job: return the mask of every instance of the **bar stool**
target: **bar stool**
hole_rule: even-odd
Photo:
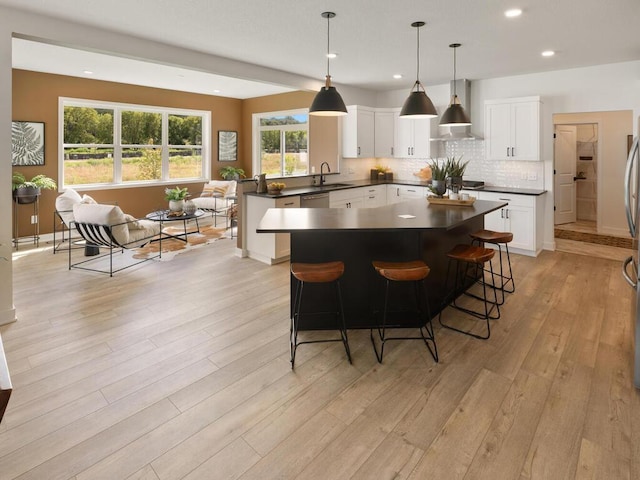
[[[470,235],[472,239],[472,244],[477,243],[480,247],[485,243],[493,244],[497,246],[499,254],[500,270],[500,275],[501,283],[499,288],[501,295],[500,306],[504,303],[505,297],[505,293],[512,293],[516,290],[510,260],[508,245],[513,239],[513,234],[510,232],[499,232],[483,229]],[[505,248],[508,268],[508,276],[503,271],[503,264],[502,247],[503,243]],[[510,282],[511,286],[507,287]]]
[[[372,264],[376,271],[385,281],[384,308],[382,316],[382,324],[377,327],[379,340],[381,345],[379,353],[374,339],[373,329],[370,330],[370,337],[378,362],[382,364],[385,342],[392,340],[422,340],[437,364],[438,355],[426,290],[424,284],[424,280],[428,275],[431,269],[422,261],[396,262],[373,261]],[[416,326],[420,332],[420,336],[409,337],[405,336],[397,337],[386,337],[388,314],[397,312],[389,312],[389,294],[391,282],[399,284],[409,282],[413,283],[416,308]],[[424,309],[421,308],[420,289],[423,294]]]
[[[438,317],[439,323],[444,327],[480,339],[488,339],[490,335],[490,320],[500,318],[500,314],[493,269],[491,261],[495,254],[495,250],[478,246],[459,244],[447,253],[448,259],[447,274],[445,280],[445,292],[448,286],[452,262],[454,263],[455,277],[453,289],[445,297],[445,301]],[[475,317],[486,321],[486,335],[480,335],[445,324],[442,320],[442,312],[447,305]],[[464,288],[465,295],[482,301],[484,306],[483,312],[458,305],[457,300],[457,293]],[[478,283],[482,285],[483,293],[482,297],[469,292],[464,284],[473,278],[473,284]],[[493,291],[494,300],[492,302],[487,296],[487,286]],[[491,284],[487,284],[484,274],[485,270],[490,272]],[[489,270],[485,268],[485,263],[489,263]],[[464,273],[461,274],[461,267],[464,267]],[[446,300],[451,295],[451,301]],[[471,268],[472,273],[468,274]],[[496,313],[492,315],[495,309]]]
[[[294,303],[293,316],[291,320],[290,333],[291,367],[294,368],[296,350],[299,345],[311,343],[336,342],[343,342],[349,363],[352,362],[348,340],[340,287],[339,280],[344,272],[344,264],[341,260],[323,263],[292,263],[290,269],[292,274],[297,281]],[[305,285],[310,284],[326,284],[334,282],[338,309],[335,313],[337,322],[337,328],[340,333],[340,339],[331,339],[311,340],[299,342],[297,339],[300,315],[314,315],[333,312],[315,312],[301,313],[302,296]]]

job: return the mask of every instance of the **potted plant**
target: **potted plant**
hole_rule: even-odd
[[[226,166],[219,169],[219,173],[221,177],[225,180],[238,180],[241,178],[245,178],[245,171],[241,168],[234,167],[230,166]]]
[[[169,200],[169,210],[172,212],[179,212],[183,211],[184,203],[184,199],[189,195],[187,187],[181,188],[176,186],[175,188],[165,188],[165,200]]]
[[[446,163],[439,164],[436,159],[432,159],[429,165],[431,169],[432,179],[432,183],[430,188],[432,192],[436,195],[441,196],[445,193],[446,189],[447,168],[448,164]]]
[[[446,166],[446,176],[448,180],[448,187],[456,194],[462,187],[462,178],[468,164],[468,161],[463,163],[462,160],[462,155],[458,158],[454,157],[447,157]]]
[[[35,202],[40,194],[42,189],[56,189],[57,187],[55,180],[42,174],[34,176],[31,180],[27,180],[23,174],[19,172],[14,172],[12,176],[12,194],[15,201],[20,204],[29,204]]]

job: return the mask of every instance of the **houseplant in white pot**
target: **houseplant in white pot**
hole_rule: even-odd
[[[165,200],[169,200],[169,210],[172,212],[179,212],[183,211],[184,203],[185,198],[189,195],[187,187],[181,188],[177,186],[173,188],[165,188]]]
[[[27,180],[23,174],[19,172],[14,172],[12,176],[12,194],[15,201],[20,204],[29,204],[35,202],[40,194],[42,189],[56,189],[57,187],[56,181],[42,174],[34,176],[31,180]]]

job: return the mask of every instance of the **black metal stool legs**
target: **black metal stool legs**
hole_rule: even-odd
[[[352,361],[348,339],[341,292],[339,280],[335,280],[334,283],[336,290],[336,301],[338,309],[335,313],[337,322],[337,328],[340,333],[340,339],[326,339],[298,341],[298,334],[299,320],[301,313],[302,294],[305,282],[301,281],[297,281],[294,303],[293,313],[290,326],[290,354],[291,368],[294,369],[296,352],[298,346],[304,344],[332,342],[343,342],[349,363],[352,363]],[[314,315],[322,312],[313,312]]]
[[[499,302],[497,296],[497,290],[499,289],[495,284],[495,279],[492,265],[489,260],[489,272],[492,284],[488,284],[484,277],[485,267],[476,263],[475,265],[473,278],[482,285],[483,293],[482,297],[466,291],[462,292],[466,295],[482,301],[483,305],[483,311],[478,311],[458,305],[456,296],[459,290],[464,287],[464,281],[468,276],[469,264],[466,264],[462,282],[460,280],[460,269],[456,261],[456,268],[453,288],[450,295],[452,297],[451,301],[448,300],[449,296],[445,296],[443,307],[438,316],[438,321],[442,327],[480,339],[489,339],[491,334],[490,325],[490,320],[494,320],[500,318]],[[460,329],[444,322],[442,318],[443,311],[447,305],[458,310],[466,313],[479,319],[484,319],[486,323],[486,333],[483,335],[477,334],[470,331]],[[452,259],[449,259],[445,286],[445,291],[448,286],[448,281],[450,274]],[[487,296],[487,287],[493,291],[494,300],[491,302]]]
[[[504,273],[502,244],[500,243],[474,238],[472,244],[477,243],[479,245],[486,243],[496,245],[499,253],[498,257],[500,270],[499,274],[495,273],[500,279],[500,285],[497,287],[500,292],[500,297],[499,304],[503,306],[505,299],[505,293],[515,293],[515,283],[511,266],[509,249],[507,243],[504,243],[505,250],[508,270],[508,275]]]
[[[382,316],[382,323],[376,328],[380,345],[380,352],[378,350],[374,336],[374,329],[370,329],[370,337],[376,357],[379,363],[382,363],[385,343],[391,340],[422,340],[436,363],[439,361],[437,348],[428,301],[423,281],[414,281],[414,292],[416,304],[416,312],[417,316],[416,325],[420,332],[420,337],[414,337],[407,336],[397,337],[388,337],[386,334],[387,321],[389,310],[389,301],[390,279],[385,279],[384,309]],[[418,283],[422,284],[422,288],[424,304],[424,311],[421,307],[420,291]]]

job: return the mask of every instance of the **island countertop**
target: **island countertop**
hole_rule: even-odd
[[[435,205],[428,202],[425,198],[369,209],[303,208],[288,209],[272,208],[268,210],[256,228],[257,233],[289,233],[309,231],[341,231],[358,230],[362,231],[393,230],[447,230],[452,229],[472,219],[506,206],[507,202],[499,202],[476,200],[472,206]]]

